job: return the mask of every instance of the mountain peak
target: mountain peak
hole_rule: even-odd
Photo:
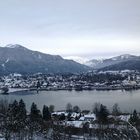
[[[124,54],[116,57],[110,58],[113,60],[120,60],[129,59],[137,57],[136,56],[128,54]]]
[[[19,48],[22,49],[20,48],[24,49],[28,49],[23,46],[18,44],[9,44],[4,47],[9,48],[11,48],[16,49],[14,48]]]

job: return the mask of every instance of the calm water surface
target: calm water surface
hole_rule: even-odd
[[[92,109],[92,107],[95,102],[99,102],[105,105],[106,105],[110,110],[114,103],[118,103],[121,109],[122,110],[127,112],[127,111],[131,112],[132,110],[137,109],[139,112],[140,110],[140,90],[128,91],[123,91],[119,90],[115,91],[98,91],[94,90],[96,91],[83,91],[79,92],[75,91],[42,91],[37,94],[36,92],[19,92],[11,93],[8,95],[0,95],[0,98],[7,99],[10,101],[13,101],[14,99],[18,100],[23,99],[27,105],[27,109],[30,109],[32,102],[35,102],[38,106],[38,108],[42,109],[43,105],[55,105],[55,110],[60,110],[65,109],[66,104],[70,102],[73,105],[77,105],[82,109]]]

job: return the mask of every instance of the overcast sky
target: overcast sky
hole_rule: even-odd
[[[115,55],[130,53],[133,54],[140,55],[140,0],[0,0],[0,46],[3,46],[7,44],[20,44],[30,49],[36,50],[47,53],[52,54],[58,54],[64,56],[78,56],[90,58],[109,57]]]

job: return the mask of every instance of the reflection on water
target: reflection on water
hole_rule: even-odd
[[[83,91],[79,92],[75,91],[40,91],[39,93],[31,91],[28,91],[11,93],[8,95],[0,95],[0,98],[8,99],[10,101],[16,99],[16,100],[20,100],[21,98],[26,102],[28,110],[29,109],[32,102],[35,102],[41,110],[43,106],[44,105],[55,105],[55,109],[58,110],[66,109],[65,108],[66,104],[69,102],[73,105],[77,105],[82,109],[87,109],[91,110],[93,105],[95,102],[99,102],[107,106],[110,110],[114,103],[118,103],[121,109],[121,110],[130,112],[134,109],[138,109],[136,110],[140,111],[140,90],[128,91],[124,91],[119,90],[115,91]]]

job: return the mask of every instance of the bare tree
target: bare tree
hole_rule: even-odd
[[[52,114],[54,112],[55,106],[54,105],[50,105],[49,108],[49,110]]]
[[[94,102],[93,109],[93,114],[94,112],[97,116],[98,111],[99,112],[101,104],[96,102],[95,104]]]
[[[80,106],[74,106],[73,108],[73,112],[80,113],[81,111],[79,107]]]
[[[72,107],[71,103],[68,103],[66,106],[66,111],[68,112],[72,112]]]
[[[117,103],[115,103],[112,108],[112,113],[115,117],[116,119],[116,116],[120,115],[121,113],[120,109]]]

